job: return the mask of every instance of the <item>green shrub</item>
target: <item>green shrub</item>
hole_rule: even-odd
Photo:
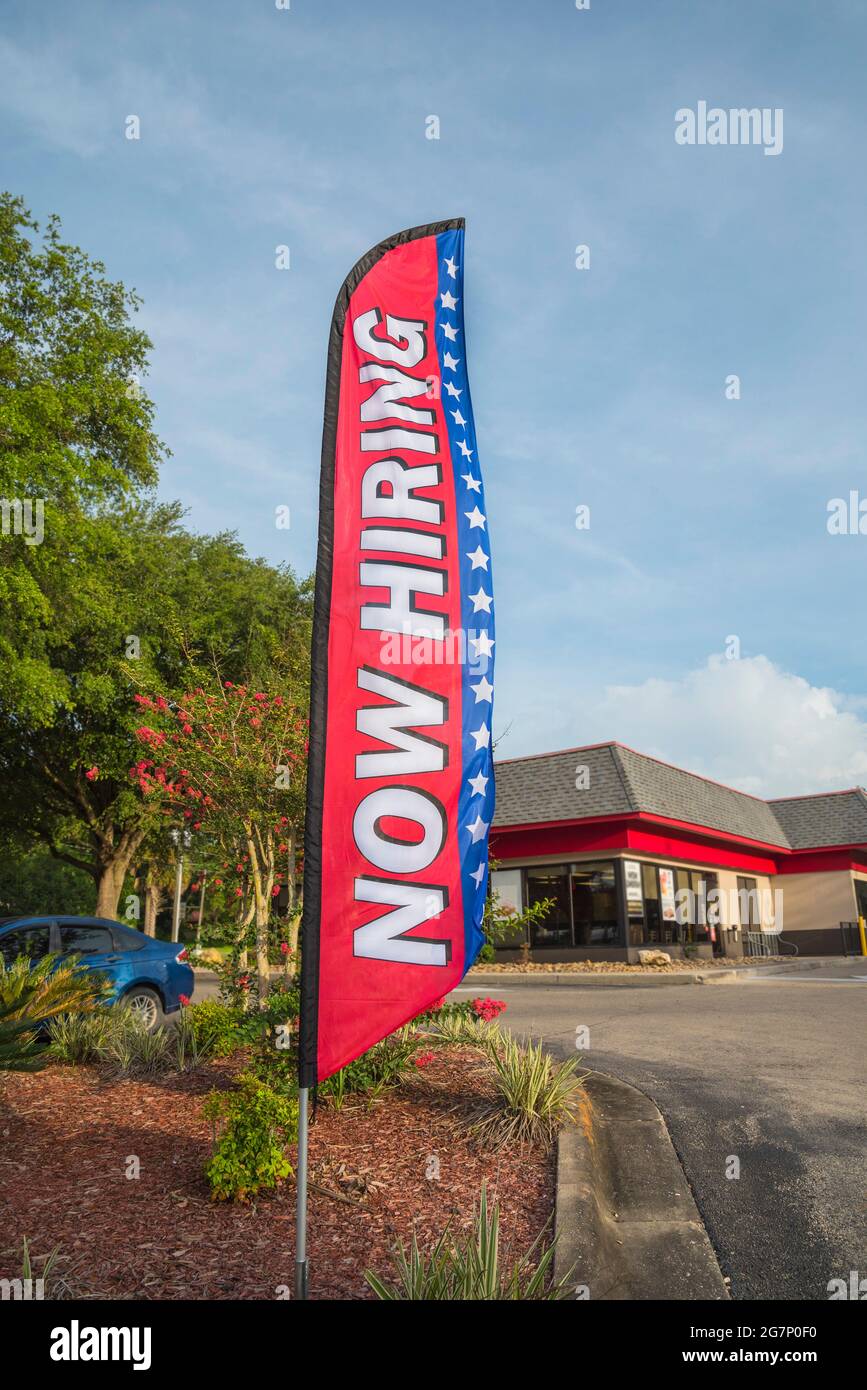
[[[260,1025],[258,1036],[250,1054],[250,1071],[261,1080],[282,1094],[293,1096],[297,1094],[298,1084],[297,1072],[298,1068],[297,1033],[284,1031],[288,1020],[283,1019],[274,1024],[266,1022]],[[291,1030],[291,1019],[288,1023]]]
[[[133,1012],[121,1006],[109,1011],[106,1032],[96,1051],[96,1060],[117,1075],[128,1077],[142,1077],[156,1075],[167,1070],[172,1066],[174,1051],[174,1040],[169,1029],[162,1027],[149,1032]]]
[[[502,1042],[502,1034],[497,1024],[478,1017],[471,1013],[444,1014],[431,1025],[427,1035],[431,1043],[443,1046],[471,1046],[486,1052],[493,1050]]]
[[[107,1009],[90,1013],[61,1015],[49,1024],[50,1050],[53,1059],[69,1065],[85,1064],[96,1061],[105,1044],[112,1025],[112,1015]]]
[[[495,963],[497,958],[495,946],[486,941],[479,951],[475,964],[486,964]]]
[[[183,1006],[177,1015],[172,1029],[168,1030],[171,1043],[171,1059],[178,1072],[187,1072],[195,1070],[212,1052],[211,1039],[207,1036],[201,1037],[199,1028],[193,1018],[191,1006]]]
[[[499,1034],[496,1044],[488,1049],[493,1066],[496,1099],[487,1105],[482,1116],[471,1128],[471,1133],[484,1143],[496,1148],[515,1143],[538,1142],[548,1147],[563,1124],[574,1120],[584,1078],[576,1075],[578,1058],[556,1063],[540,1043],[521,1046],[508,1035]]]
[[[399,1241],[393,1256],[397,1278],[389,1283],[369,1270],[364,1277],[379,1299],[390,1301],[504,1301],[561,1300],[570,1296],[571,1290],[565,1280],[554,1284],[549,1279],[555,1248],[554,1241],[542,1251],[543,1232],[526,1254],[508,1268],[502,1264],[500,1248],[498,1203],[488,1208],[486,1188],[483,1183],[474,1230],[460,1240],[453,1240],[448,1225],[428,1258],[422,1253],[414,1233],[409,1250]]]
[[[387,1037],[321,1084],[319,1091],[320,1096],[330,1101],[335,1109],[340,1109],[349,1094],[364,1094],[372,1101],[384,1090],[400,1081],[409,1069],[423,1039],[413,1029],[406,1027]]]
[[[288,1023],[298,1019],[300,1011],[300,987],[296,985],[272,989],[267,998],[264,1009],[260,1009],[259,1017],[264,1019],[270,1024]]]
[[[296,1100],[277,1094],[271,1087],[250,1073],[242,1073],[233,1091],[215,1091],[206,1099],[203,1113],[214,1125],[214,1144],[212,1156],[204,1167],[213,1197],[219,1200],[244,1201],[265,1189],[274,1188],[294,1171],[285,1153],[286,1146],[297,1137],[298,1106]]]
[[[212,1055],[222,1057],[230,1055],[244,1042],[244,1027],[247,1017],[243,1009],[228,1005],[216,999],[210,999],[186,1007],[183,1011],[188,1026],[192,1031],[196,1046],[209,1051]]]

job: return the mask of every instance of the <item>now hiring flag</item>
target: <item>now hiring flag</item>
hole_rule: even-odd
[[[494,631],[489,537],[468,381],[463,314],[464,221],[457,219],[400,232],[372,249],[355,266],[340,289],[332,320],[327,369],[313,640],[309,779],[305,848],[300,1074],[304,1118],[307,1091],[441,998],[458,983],[478,955],[486,890],[488,834],[495,802],[491,743]]]

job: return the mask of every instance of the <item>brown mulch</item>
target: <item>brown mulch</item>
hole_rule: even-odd
[[[36,1257],[60,1247],[53,1297],[124,1299],[270,1299],[290,1296],[294,1278],[294,1183],[247,1205],[212,1202],[202,1168],[210,1152],[210,1124],[200,1116],[202,1098],[211,1088],[228,1086],[236,1065],[214,1061],[195,1073],[144,1081],[110,1079],[93,1068],[52,1066],[36,1074],[8,1076],[0,1089],[0,1278],[21,1276],[21,1239],[26,1236]],[[529,1249],[553,1211],[554,1155],[534,1148],[481,1153],[464,1135],[468,1109],[488,1091],[484,1073],[464,1050],[439,1052],[418,1076],[371,1104],[351,1098],[338,1113],[322,1104],[310,1135],[311,1190],[309,1212],[310,1297],[321,1299],[372,1298],[363,1277],[366,1268],[388,1276],[395,1237],[431,1244],[450,1220],[453,1230],[470,1228],[482,1180],[500,1204],[502,1241],[515,1258]],[[125,1176],[130,1156],[140,1159],[140,1177]],[[439,1181],[429,1177],[439,1160]]]

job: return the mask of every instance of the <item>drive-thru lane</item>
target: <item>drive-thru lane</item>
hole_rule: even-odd
[[[588,1027],[591,1045],[583,1054],[585,1065],[627,1080],[650,1095],[663,1113],[734,1296],[743,1299],[828,1298],[827,1282],[856,1270],[867,1277],[867,991],[863,967],[854,962],[821,979],[811,975],[656,989],[523,985],[510,988],[506,974],[497,987],[486,982],[483,992],[508,1000],[505,1018],[514,1030],[543,1038],[558,1056],[574,1055],[577,1028]],[[739,1159],[740,1178],[725,1176],[734,1170]]]

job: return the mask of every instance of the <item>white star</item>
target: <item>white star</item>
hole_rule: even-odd
[[[473,603],[475,612],[484,611],[490,613],[491,609],[492,596],[487,594],[481,586],[479,592],[474,595],[469,595]]]
[[[458,445],[464,457],[470,459],[474,451],[469,448],[465,439],[458,441]]]
[[[445,389],[448,394],[457,399],[459,399],[462,393],[462,390],[455,387],[450,381],[445,384]]]
[[[485,529],[486,518],[476,505],[472,511],[465,513],[468,519],[471,528],[478,528]]]
[[[471,731],[471,735],[476,742],[476,751],[488,747],[490,743],[490,732],[484,723],[479,730]]]
[[[473,794],[484,796],[489,778],[480,772],[476,777],[468,778],[468,784],[473,788]]]
[[[445,368],[452,371],[456,370],[459,364],[459,360],[447,352],[445,352],[443,358]]]
[[[475,492],[480,492],[481,484],[481,480],[476,478],[472,474],[460,475],[465,482],[468,489]]]
[[[462,415],[460,409],[455,412],[451,412],[456,422],[459,427],[466,427],[467,422]]]
[[[452,310],[456,309],[458,299],[453,296],[449,290],[440,294],[442,307],[444,309]]]
[[[455,341],[459,330],[448,323],[441,323],[441,326],[446,337],[451,341]]]
[[[456,264],[453,260],[446,258],[444,263],[446,266],[448,275],[453,279],[455,279],[457,275],[457,268]]]
[[[465,827],[471,834],[473,843],[477,842],[483,838],[488,828],[489,823],[485,823],[478,814],[475,821]]]
[[[482,568],[487,571],[489,561],[489,557],[479,545],[474,552],[466,552],[467,556],[471,561],[472,569]]]
[[[476,703],[483,702],[492,702],[493,686],[484,676],[479,683],[471,687],[474,691],[476,695]]]
[[[476,650],[476,656],[490,657],[495,643],[494,639],[491,639],[487,633],[481,632],[477,638],[469,638],[470,643]]]
[[[469,876],[476,882],[477,887],[480,887],[485,873],[485,866],[483,862],[476,870],[471,872]]]

